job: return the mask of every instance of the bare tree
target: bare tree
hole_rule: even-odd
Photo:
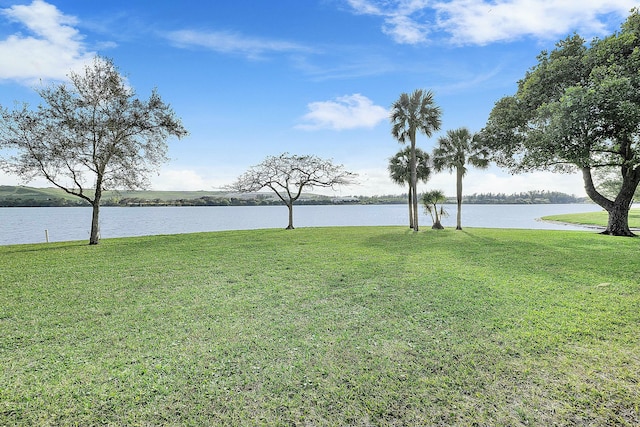
[[[287,229],[293,229],[293,206],[296,200],[301,196],[303,189],[312,189],[316,187],[333,188],[340,185],[352,184],[356,175],[345,170],[342,165],[334,165],[332,161],[311,155],[291,155],[287,152],[277,156],[269,156],[260,164],[253,166],[227,188],[241,192],[256,192],[264,188],[271,189],[288,208],[289,218]]]
[[[89,244],[99,244],[99,215],[102,192],[107,189],[130,189],[145,188],[148,184],[146,176],[166,160],[167,139],[172,136],[180,138],[188,133],[169,105],[164,103],[155,89],[147,101],[140,100],[111,60],[96,56],[92,64],[86,66],[83,73],[69,73],[70,83],[53,85],[37,91],[46,103],[31,111],[26,103],[12,111],[0,107],[0,148],[8,148],[9,156],[0,163],[4,170],[18,175],[26,182],[38,176],[43,177],[57,187],[90,203],[93,209]]]

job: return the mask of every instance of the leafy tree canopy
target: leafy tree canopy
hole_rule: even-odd
[[[628,211],[640,179],[640,14],[634,9],[619,32],[602,39],[595,39],[588,45],[577,33],[559,42],[552,52],[543,51],[538,57],[538,63],[519,82],[516,94],[502,99],[497,102],[481,135],[483,142],[493,151],[493,160],[515,173],[537,169],[561,172],[582,171],[587,194],[591,199],[609,212],[609,223],[606,233],[617,235],[632,235],[628,228]],[[617,194],[610,199],[597,189],[592,178],[592,171],[600,168],[613,168],[618,171],[622,184]]]
[[[167,140],[170,136],[183,137],[188,133],[167,103],[166,105],[154,89],[148,100],[140,100],[110,59],[95,57],[93,63],[86,66],[83,73],[69,73],[70,83],[55,84],[37,91],[44,103],[34,110],[24,104],[12,110],[0,107],[0,148],[7,148],[9,154],[0,164],[2,168],[21,177],[27,182],[37,176],[43,177],[57,187],[92,204],[93,212],[90,244],[98,244],[98,213],[103,190],[109,188],[145,188],[147,175],[166,160]]]

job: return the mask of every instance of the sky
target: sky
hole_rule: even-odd
[[[168,140],[170,161],[150,178],[153,190],[218,190],[233,182],[239,175],[269,156],[285,153],[320,156],[358,174],[357,184],[339,189],[314,192],[338,196],[399,194],[407,190],[390,181],[387,169],[389,158],[403,148],[390,134],[389,109],[401,94],[420,89],[431,90],[442,111],[442,129],[430,138],[419,134],[416,145],[429,153],[445,131],[465,126],[474,132],[483,128],[496,100],[515,93],[518,81],[533,66],[540,51],[553,49],[556,42],[575,32],[588,40],[613,34],[639,2],[630,0],[255,0],[214,1],[114,0],[99,2],[80,0],[0,0],[0,105],[13,109],[14,102],[28,102],[33,108],[42,102],[34,89],[47,84],[65,81],[70,71],[78,71],[96,55],[110,57],[142,99],[147,99],[154,87],[191,132],[187,138]],[[464,180],[463,194],[523,192],[533,190],[559,191],[584,197],[585,193],[580,175],[536,172],[514,176],[494,165],[486,170],[470,169]],[[420,184],[419,190],[440,189],[450,196],[455,194],[455,175],[445,172],[434,175],[427,184]],[[16,177],[0,172],[0,185],[22,185]],[[28,186],[51,186],[44,180],[33,180]]]

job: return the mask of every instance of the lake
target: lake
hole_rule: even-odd
[[[261,206],[233,207],[101,207],[101,237],[105,238],[214,231],[271,228],[284,228],[287,224],[287,209],[283,206]],[[91,220],[91,209],[83,207],[63,208],[59,207],[49,208],[39,207],[35,208],[0,208],[0,245],[45,242],[47,229],[49,241],[88,240]],[[599,206],[591,204],[555,204],[551,205],[463,205],[462,227],[586,230],[581,227],[538,221],[540,217],[554,214],[573,213],[602,210]],[[408,225],[408,207],[404,205],[329,205],[325,206],[294,206],[294,226],[299,227],[342,226]],[[456,205],[444,205],[450,216],[442,220],[444,227],[455,227]],[[421,206],[420,226],[424,229],[431,227],[431,218],[423,213]]]

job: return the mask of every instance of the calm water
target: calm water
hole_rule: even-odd
[[[231,207],[103,207],[100,213],[100,232],[102,238],[185,233],[204,231],[235,230],[267,228],[284,228],[287,224],[287,208],[283,206],[258,206]],[[89,239],[89,231],[91,224],[91,208],[0,208],[0,245],[44,242],[46,229],[51,242]],[[544,222],[537,220],[542,216],[555,214],[597,211],[601,208],[595,205],[464,205],[462,209],[462,227],[519,228],[539,229],[578,230],[585,228]],[[406,205],[361,205],[333,206],[294,206],[294,226],[299,227],[376,225],[407,225],[408,209]],[[455,226],[456,205],[445,205],[450,215],[441,222],[446,227]],[[431,218],[421,213],[420,223],[423,228],[431,227]]]
[[[283,228],[287,226],[287,209],[283,206],[260,207],[102,207],[101,212],[100,237],[104,238],[244,229]],[[91,208],[0,208],[0,245],[44,242],[47,229],[50,241],[88,240],[91,220]],[[602,210],[599,206],[588,204],[566,204],[562,205],[463,205],[462,220],[463,227],[516,228],[535,229],[585,229],[580,227],[543,222],[538,220],[542,216],[566,213],[573,213]],[[406,205],[358,205],[338,206],[294,206],[294,226],[299,227],[389,225],[408,225],[408,209]],[[445,227],[455,226],[456,205],[445,205],[450,216],[442,221]],[[431,218],[421,213],[420,223],[423,228],[431,227]]]

